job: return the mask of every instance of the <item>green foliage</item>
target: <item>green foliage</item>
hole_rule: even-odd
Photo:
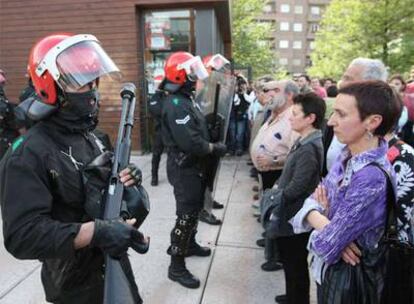
[[[270,48],[270,44],[269,35],[274,29],[271,24],[258,22],[256,18],[262,14],[263,8],[266,2],[262,0],[232,0],[232,29],[233,51],[233,57],[234,61],[237,66],[251,66],[255,77],[267,74],[274,74],[277,72],[276,61],[276,54]]]
[[[414,63],[414,54],[413,50],[414,44],[414,7],[411,0],[333,0],[327,8],[323,17],[320,31],[316,34],[315,49],[311,55],[313,66],[308,69],[308,74],[324,77],[340,77],[349,63],[356,57],[380,58],[390,69],[391,73],[397,72],[402,73],[408,71]]]

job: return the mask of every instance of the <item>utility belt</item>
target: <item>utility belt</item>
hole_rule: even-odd
[[[181,151],[178,149],[174,147],[169,147],[168,150],[168,155],[173,158],[175,164],[180,168],[188,168],[196,166],[198,167],[199,165],[199,158],[195,156],[185,152]]]

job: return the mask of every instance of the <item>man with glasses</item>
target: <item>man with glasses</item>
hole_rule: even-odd
[[[254,140],[250,150],[252,160],[259,173],[260,180],[263,191],[272,187],[280,176],[288,153],[293,144],[299,135],[291,129],[289,121],[291,115],[291,106],[293,103],[293,97],[299,93],[299,88],[292,80],[285,80],[283,81],[272,81],[265,84],[263,89],[264,97],[267,104],[267,109],[270,110],[270,116],[259,130],[257,135]],[[274,242],[270,240],[265,240],[265,248],[266,246],[265,256],[268,261],[260,267],[265,271],[272,271],[281,269],[281,265],[278,262],[279,257]]]

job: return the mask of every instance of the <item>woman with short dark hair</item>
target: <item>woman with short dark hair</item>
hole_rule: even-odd
[[[287,222],[303,205],[305,199],[314,191],[320,180],[323,156],[322,134],[320,129],[325,114],[326,106],[324,100],[313,93],[296,95],[293,99],[292,114],[289,120],[293,130],[299,133],[300,137],[293,146],[288,155],[275,191],[280,191],[281,227],[276,240],[279,249],[285,275],[286,287],[286,295],[278,296],[275,301],[280,301],[284,298],[288,298],[288,303],[309,304],[309,280],[307,258],[308,253],[306,246],[310,233],[294,234],[291,225]]]
[[[345,304],[344,296],[350,296],[344,293],[334,300],[321,296],[320,291],[324,291],[327,286],[331,286],[330,275],[340,263],[347,263],[353,265],[359,264],[366,254],[361,257],[361,252],[367,253],[372,252],[376,249],[384,232],[386,215],[387,180],[383,170],[391,174],[392,168],[386,156],[388,146],[383,136],[392,129],[398,118],[400,108],[397,104],[395,95],[389,85],[381,81],[367,81],[353,83],[339,90],[334,106],[334,112],[328,122],[333,128],[338,140],[346,145],[325,179],[316,190],[313,195],[306,200],[304,206],[291,221],[297,233],[314,228],[310,238],[308,247],[313,255],[311,270],[312,274],[318,285],[318,303]],[[377,274],[378,282],[371,282],[373,286],[380,288],[384,273],[380,267]],[[377,289],[374,293],[374,298],[371,303],[380,303],[378,298],[382,290]],[[337,286],[338,290],[343,291],[343,286]],[[356,303],[363,303],[360,298]],[[361,290],[361,294],[369,293]]]

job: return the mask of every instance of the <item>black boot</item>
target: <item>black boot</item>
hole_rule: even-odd
[[[193,230],[191,235],[187,252],[186,256],[195,256],[206,257],[211,255],[211,249],[208,247],[203,246],[199,245],[196,241],[195,236],[197,232],[197,226],[195,226],[194,230]]]
[[[198,245],[200,244],[195,243],[195,245],[193,244],[191,245],[190,243],[190,246],[185,255],[185,257],[196,256],[204,257],[209,256],[210,256],[211,252],[211,250],[209,247],[203,246]],[[172,254],[171,250],[171,246],[169,246],[167,250],[167,254],[170,255]]]
[[[186,257],[193,256],[206,257],[211,255],[211,249],[208,247],[199,245],[199,244],[195,242],[191,244],[190,244],[189,248],[187,252]]]
[[[210,213],[203,209],[200,213],[199,218],[200,221],[211,225],[218,225],[222,224],[222,222],[221,220],[216,218],[212,213]]]
[[[157,186],[158,184],[158,174],[152,174],[151,185],[152,186]]]
[[[221,209],[225,206],[222,204],[221,204],[218,202],[214,200],[213,203],[213,209]]]
[[[168,270],[168,278],[180,284],[185,287],[194,289],[199,287],[200,285],[200,280],[191,274],[188,270],[185,265],[184,257],[182,256],[171,256],[171,263]]]

